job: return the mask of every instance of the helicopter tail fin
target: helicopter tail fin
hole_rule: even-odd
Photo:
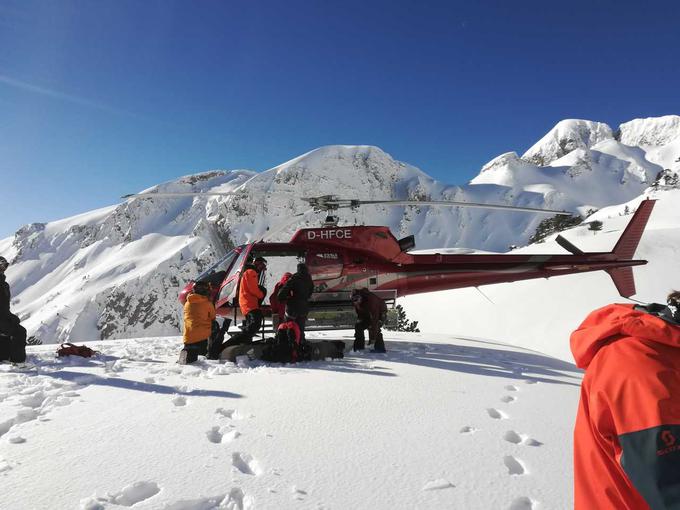
[[[641,202],[638,208],[611,252],[620,260],[631,260],[633,257],[652,211],[655,204],[655,200],[646,199]],[[635,281],[631,266],[609,269],[605,271],[610,275],[617,290],[622,297],[628,298],[636,293]]]
[[[652,211],[655,204],[655,200],[646,199],[641,202],[638,208],[611,252],[620,260],[631,260],[633,257]],[[605,271],[610,275],[617,290],[622,297],[628,298],[636,293],[636,289],[632,266],[609,269]]]
[[[655,200],[646,199],[641,202],[638,208],[612,251],[618,258],[623,260],[632,259],[634,255],[653,208],[655,204]]]

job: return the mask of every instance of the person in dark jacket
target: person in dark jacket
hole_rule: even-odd
[[[357,314],[357,321],[355,325],[355,337],[353,351],[363,350],[365,346],[364,328],[369,330],[369,342],[374,344],[373,352],[386,352],[384,341],[381,331],[381,328],[386,319],[387,309],[385,302],[378,296],[371,292],[365,288],[352,290],[351,300]]]
[[[8,360],[15,362],[25,362],[26,329],[20,323],[20,318],[10,312],[10,308],[11,294],[9,285],[6,281],[5,272],[9,265],[9,263],[4,257],[0,256],[0,334],[4,335],[9,338],[9,350]]]
[[[637,306],[630,304],[612,304],[592,312],[571,336],[571,349],[578,367],[585,369],[574,433],[574,510],[619,510],[680,509],[680,363],[680,293],[674,292],[668,296],[667,306],[656,304]]]
[[[279,291],[277,295],[278,301],[285,302],[285,310],[286,320],[294,320],[298,325],[300,329],[301,341],[305,342],[305,326],[309,309],[309,300],[314,290],[314,285],[306,264],[300,262],[297,266],[297,271],[288,280]]]

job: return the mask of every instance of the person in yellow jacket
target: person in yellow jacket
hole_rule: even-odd
[[[222,349],[231,346],[239,344],[249,344],[262,326],[263,318],[263,313],[261,309],[261,304],[266,295],[266,288],[259,284],[260,276],[266,269],[266,260],[262,257],[256,257],[252,264],[245,265],[239,285],[239,308],[244,316],[244,320],[241,327],[242,331],[234,335],[226,342],[222,345]]]
[[[179,364],[187,364],[195,362],[198,358],[198,355],[207,355],[208,340],[211,335],[212,329],[212,323],[215,319],[216,315],[215,307],[211,299],[211,288],[208,282],[200,281],[195,283],[191,294],[189,294],[184,306],[184,320],[183,337],[184,347],[180,354]]]

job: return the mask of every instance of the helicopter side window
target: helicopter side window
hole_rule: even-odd
[[[343,261],[341,256],[339,253],[330,251],[321,251],[308,254],[307,259],[307,264],[314,280],[323,279],[329,279],[341,277],[343,266]]]
[[[203,273],[196,278],[196,281],[208,281],[214,285],[219,285],[223,280],[226,273],[234,260],[237,256],[238,252],[232,249],[230,252]]]
[[[231,296],[238,282],[240,270],[242,266],[247,253],[245,246],[241,251],[235,263],[232,265],[231,269],[224,279],[226,282],[224,286],[220,289],[217,301],[219,304],[226,299]]]

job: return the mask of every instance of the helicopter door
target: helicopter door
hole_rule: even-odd
[[[237,289],[242,267],[247,257],[248,250],[247,247],[243,247],[237,259],[224,279],[224,283],[220,289],[216,304],[217,308],[223,307],[232,308],[237,306]]]

